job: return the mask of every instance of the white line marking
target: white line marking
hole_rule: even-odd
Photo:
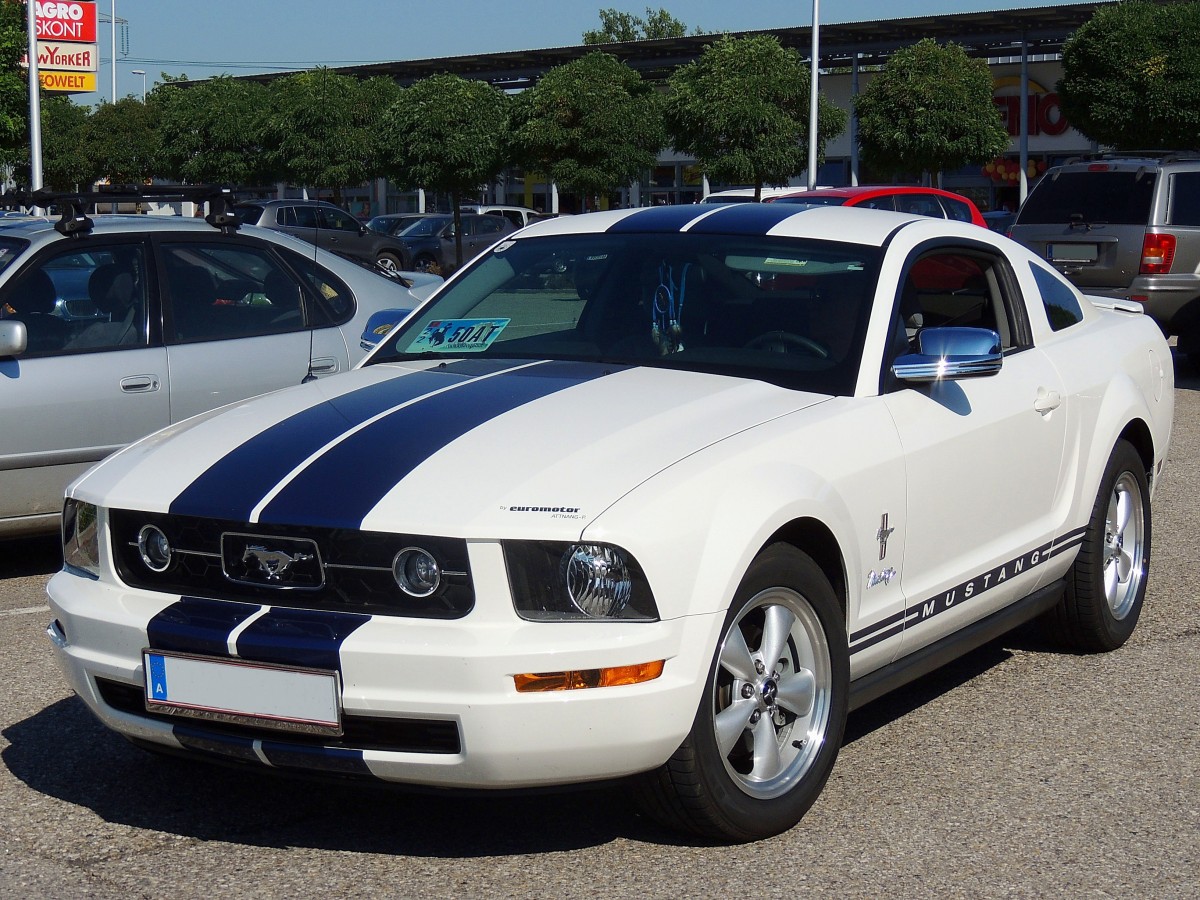
[[[21,615],[26,615],[38,613],[45,613],[51,611],[48,605],[30,607],[0,611],[0,617],[9,617]]]

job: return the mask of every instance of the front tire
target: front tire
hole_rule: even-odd
[[[402,269],[402,259],[396,254],[389,251],[384,251],[379,254],[376,260],[376,265],[380,268],[392,274],[398,274]]]
[[[828,779],[842,740],[847,713],[849,685],[848,648],[843,614],[829,582],[813,559],[790,545],[775,544],[762,551],[747,571],[731,605],[691,732],[669,761],[640,780],[639,802],[646,813],[669,827],[727,841],[751,841],[780,833],[794,826],[814,802]]]
[[[1111,651],[1123,645],[1133,632],[1141,612],[1147,584],[1151,549],[1151,506],[1145,465],[1133,446],[1123,440],[1117,443],[1107,465],[1079,554],[1068,576],[1065,598],[1050,613],[1054,634],[1071,647],[1086,652]]]

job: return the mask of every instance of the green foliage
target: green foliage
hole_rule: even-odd
[[[164,177],[195,184],[201,183],[262,184],[274,174],[264,164],[263,144],[258,130],[268,111],[268,89],[259,83],[219,76],[186,88],[170,82],[158,86],[148,100],[160,107]]]
[[[159,129],[159,110],[155,104],[145,103],[131,97],[125,97],[114,103],[104,103],[91,114],[84,129],[84,142],[98,175],[106,176],[112,184],[136,184],[163,173],[161,135]]]
[[[102,173],[98,167],[98,161],[87,145],[88,124],[90,115],[88,109],[74,103],[65,96],[43,98],[41,106],[43,165],[43,185],[49,189],[68,191],[88,188]],[[28,158],[23,164],[28,168]]]
[[[940,45],[930,38],[896,52],[854,102],[858,118],[858,133],[864,161],[874,169],[894,174],[938,171],[987,162],[1008,149],[1009,137],[993,100],[993,79],[985,60],[972,60],[958,44]]]
[[[269,84],[267,109],[260,132],[265,164],[278,178],[299,185],[333,189],[336,201],[343,186],[360,184],[380,172],[378,131],[385,111],[384,98],[389,97],[389,88],[376,79],[365,82],[335,73],[326,68],[318,68],[274,80]],[[400,91],[394,87],[391,97]]]
[[[510,102],[507,96],[484,82],[464,79],[454,74],[440,74],[424,79],[401,91],[386,112],[380,128],[382,172],[402,187],[420,187],[451,194],[457,224],[462,197],[495,178],[507,161],[504,152]],[[461,228],[457,228],[456,254],[461,262]]]
[[[28,166],[28,85],[27,78],[19,63],[27,48],[26,9],[24,4],[10,0],[1,0],[0,5],[0,159],[11,164],[23,148],[25,160]]]
[[[680,37],[687,35],[687,25],[675,18],[664,8],[653,10],[647,6],[645,19],[610,7],[599,10],[601,26],[598,30],[585,31],[582,36],[582,44],[589,45]],[[698,28],[695,33],[700,33]]]
[[[757,35],[739,39],[726,36],[706,48],[700,58],[676,70],[669,79],[670,91],[666,103],[666,125],[676,150],[694,155],[707,175],[722,182],[756,185],[784,182],[807,167],[811,72],[794,50],[784,49],[773,35]],[[818,100],[818,154],[823,158],[823,145],[846,129],[847,115],[821,96]]]
[[[1119,149],[1194,149],[1200,146],[1200,3],[1192,2],[1160,5],[1129,1],[1099,9],[1069,40],[1063,50],[1063,77],[1057,87],[1065,118],[1092,141]]]
[[[655,165],[657,154],[666,143],[659,94],[635,71],[609,54],[597,51],[550,71],[533,87],[517,97],[512,137],[515,157],[528,169],[540,173],[567,189],[591,195],[630,183]]]

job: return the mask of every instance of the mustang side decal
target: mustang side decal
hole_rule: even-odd
[[[899,634],[907,627],[918,625],[955,606],[964,603],[1055,556],[1082,543],[1086,528],[1079,528],[959,584],[939,595],[911,604],[904,610],[879,621],[850,635],[851,655]],[[873,571],[870,576],[877,577]],[[874,586],[868,581],[868,587]]]

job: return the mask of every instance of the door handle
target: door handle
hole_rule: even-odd
[[[315,375],[327,375],[336,373],[340,367],[337,358],[317,358],[311,360],[310,367],[310,372]]]
[[[138,375],[122,378],[120,381],[120,387],[123,392],[130,393],[153,392],[159,390],[159,380],[157,376],[153,375]]]
[[[1062,398],[1059,392],[1043,388],[1039,388],[1037,397],[1035,401],[1034,407],[1036,411],[1043,415],[1047,414],[1058,408],[1062,402]]]

